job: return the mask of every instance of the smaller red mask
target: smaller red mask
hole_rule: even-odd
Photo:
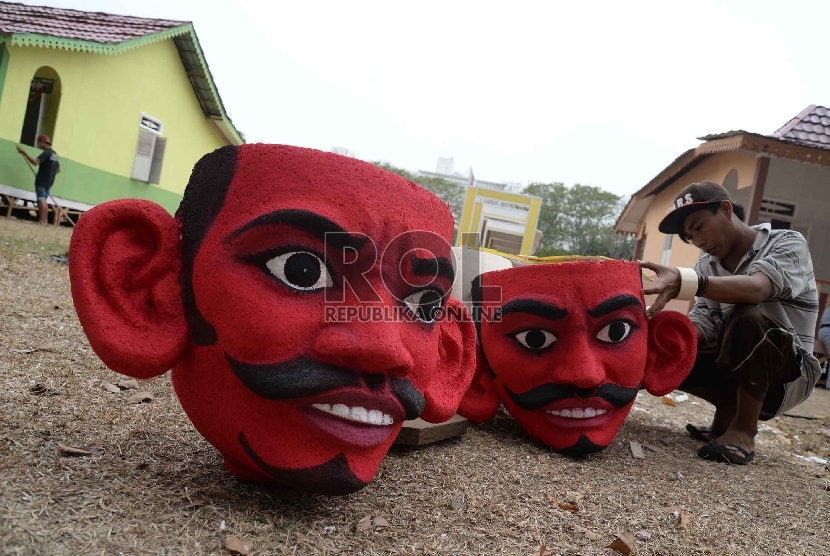
[[[473,422],[490,420],[501,402],[529,435],[556,451],[567,454],[584,454],[598,451],[611,444],[631,408],[641,387],[658,396],[674,390],[691,371],[696,350],[696,334],[690,320],[679,313],[665,312],[646,320],[639,263],[608,260],[524,266],[480,275],[472,289],[479,330],[479,357],[476,376],[459,411]]]

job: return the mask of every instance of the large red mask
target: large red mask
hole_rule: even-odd
[[[365,162],[315,150],[273,145],[226,147],[205,156],[196,166],[175,219],[154,203],[132,199],[105,203],[86,213],[72,235],[70,276],[77,313],[93,348],[110,369],[142,379],[173,369],[172,381],[182,405],[199,432],[224,455],[226,468],[240,478],[326,494],[348,494],[370,482],[406,418],[441,422],[453,416],[474,373],[475,330],[461,303],[448,297],[453,282],[450,243],[454,223],[449,208],[427,190]]]
[[[460,408],[460,413],[477,424],[492,419],[501,402],[528,434],[557,452],[576,455],[599,451],[611,443],[630,410],[641,387],[658,396],[672,392],[691,371],[696,351],[696,334],[690,319],[677,312],[661,312],[648,322],[645,315],[639,263],[607,260],[534,265],[484,273],[474,282],[473,293],[480,342],[476,376]]]

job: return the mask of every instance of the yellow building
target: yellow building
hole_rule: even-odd
[[[36,157],[35,138],[43,132],[52,138],[52,146],[60,157],[61,168],[51,192],[56,197],[91,205],[118,198],[133,197],[155,201],[174,213],[195,162],[206,153],[228,144],[242,144],[243,138],[230,121],[215,86],[192,24],[188,22],[130,17],[0,2],[0,186],[34,191],[32,173],[14,147],[18,144],[33,146],[28,152]]]
[[[616,232],[637,237],[635,256],[640,259],[675,266],[693,267],[700,255],[700,250],[679,240],[676,236],[666,236],[658,231],[658,224],[668,211],[680,190],[691,183],[703,180],[711,180],[725,186],[735,202],[745,206],[747,224],[770,223],[773,229],[787,228],[801,232],[809,244],[822,307],[827,304],[830,291],[830,160],[830,109],[821,106],[811,105],[770,136],[742,131],[735,131],[702,137],[703,143],[682,154],[647,184],[633,195],[617,223]],[[667,308],[685,312],[691,308],[688,302],[671,301]]]
[[[456,239],[456,247],[481,247],[505,253],[529,256],[536,252],[543,234],[537,228],[542,199],[538,197],[519,193],[513,193],[478,187],[468,187],[466,191],[465,202]]]

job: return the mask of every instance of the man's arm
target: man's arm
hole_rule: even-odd
[[[716,277],[712,276],[708,277],[709,284],[704,293],[703,297],[722,303],[733,304],[759,304],[771,296],[774,292],[774,285],[770,277],[766,274],[767,267],[756,268],[753,274]],[[678,269],[653,263],[641,262],[642,267],[654,271],[657,275],[657,279],[642,290],[645,295],[657,294],[657,298],[648,311],[649,318],[663,309],[668,302],[676,297],[680,291],[681,277]]]
[[[714,301],[731,304],[748,304],[757,305],[770,297],[773,291],[773,284],[769,277],[760,270],[751,275],[740,275],[716,277],[709,277],[709,284],[705,292],[705,297]]]
[[[737,275],[739,276],[708,277],[709,282],[705,292],[705,298],[722,303],[733,304],[743,303],[748,304],[759,304],[770,296],[772,289],[772,283],[764,273],[759,272],[750,276]],[[698,345],[714,345],[723,324],[723,318],[721,314],[713,315],[704,298],[695,296],[695,305],[689,315],[695,326],[698,336]],[[699,272],[697,266],[695,270]]]
[[[680,275],[678,270],[653,263],[641,262],[642,267],[654,271],[657,275],[657,279],[649,286],[643,287],[643,295],[657,294],[657,298],[647,310],[647,318],[651,318],[665,307],[666,303],[678,295],[680,288]],[[722,325],[722,317],[719,313],[713,314],[706,302],[702,297],[695,296],[693,309],[687,314],[695,326],[699,346],[715,344]],[[695,265],[695,271],[700,273],[699,265]]]
[[[753,276],[757,273],[763,273],[770,280],[771,290],[767,297],[774,297],[786,299],[793,299],[798,297],[806,290],[811,287],[813,272],[812,262],[807,242],[799,232],[787,231],[777,235],[771,248],[763,257],[752,262],[745,273]]]
[[[19,144],[17,147],[17,151],[21,154],[28,160],[30,164],[37,166],[41,163],[40,157],[36,158],[32,158]]]

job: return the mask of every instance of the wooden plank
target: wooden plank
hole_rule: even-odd
[[[49,199],[50,198],[54,205],[57,209],[54,214],[55,221],[54,225],[59,226],[64,218],[70,223],[72,227],[75,227],[75,224],[64,211],[64,209],[58,203],[54,197],[50,195]]]
[[[6,197],[8,201],[8,205],[6,213],[6,217],[10,217],[13,209],[16,204],[18,200],[17,198],[10,195],[6,195]]]
[[[10,186],[0,183],[0,194],[14,197],[18,199],[22,199],[36,203],[36,196],[33,190],[22,189]],[[91,209],[94,205],[73,201],[52,195],[50,196],[55,202],[60,204],[62,208],[76,210],[81,212],[85,212]]]
[[[630,441],[630,447],[633,457],[637,459],[644,459],[644,454],[641,445],[637,442],[633,441]]]
[[[643,443],[643,447],[653,452],[658,453],[662,453],[665,451],[661,448],[653,444],[647,443]]]
[[[468,420],[459,415],[455,415],[449,420],[443,423],[435,424],[429,423],[420,419],[411,420],[405,422],[403,427],[395,440],[395,444],[413,446],[420,446],[455,437],[461,436],[466,433],[469,424]]]

